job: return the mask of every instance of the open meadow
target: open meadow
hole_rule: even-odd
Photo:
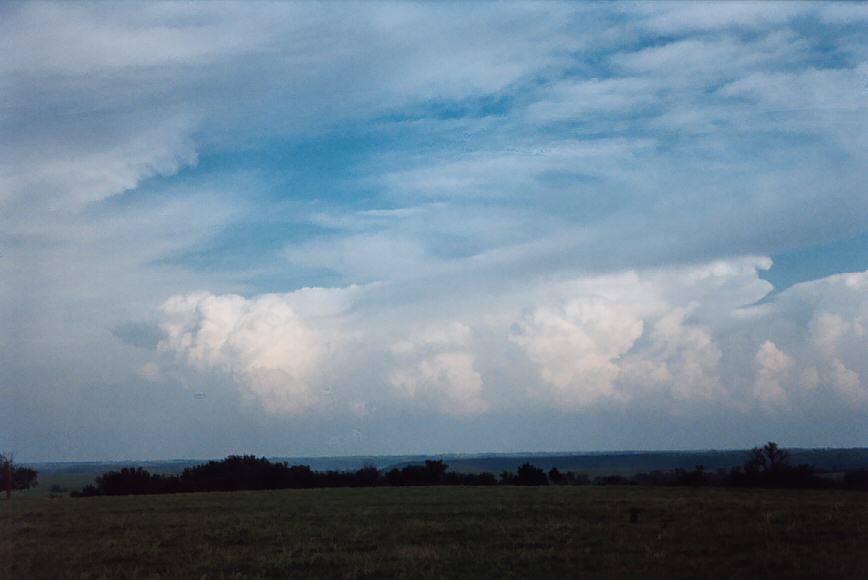
[[[104,577],[241,578],[268,577],[326,578],[545,577],[733,577],[770,578],[866,577],[868,569],[868,494],[862,492],[618,487],[443,487],[328,489],[81,498],[16,497],[0,502],[2,525],[0,545],[0,578],[97,578]]]

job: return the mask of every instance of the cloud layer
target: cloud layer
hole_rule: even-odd
[[[318,375],[321,368],[330,367],[331,379],[349,385],[366,370],[344,361],[368,366],[371,359],[386,361],[372,379],[383,386],[373,396],[394,398],[398,406],[423,406],[430,412],[462,416],[518,410],[509,406],[539,405],[561,413],[599,407],[654,407],[673,414],[722,408],[736,414],[764,410],[776,412],[818,404],[868,405],[864,351],[868,346],[868,273],[839,275],[795,286],[762,303],[771,288],[758,274],[771,265],[765,258],[748,258],[684,267],[635,271],[565,280],[551,285],[533,285],[493,300],[489,309],[450,324],[420,327],[418,320],[393,323],[380,336],[405,338],[381,342],[365,331],[384,317],[380,307],[363,307],[350,315],[347,310],[330,310],[324,319],[319,302],[302,307],[300,297],[325,291],[304,290],[284,295],[267,295],[248,300],[237,296],[190,295],[171,298],[162,309],[166,337],[159,349],[194,370],[227,372],[243,392],[254,395],[268,412],[297,413],[323,406],[327,386]],[[485,373],[486,361],[514,345],[519,351],[506,363],[499,363],[496,378]],[[340,290],[342,307],[348,309],[366,293],[389,291],[381,288]],[[372,407],[375,401],[358,400],[359,392],[343,391],[345,411],[361,403]],[[503,377],[531,377],[525,383]]]
[[[0,187],[0,384],[7,402],[0,414],[0,448],[20,448],[22,457],[160,456],[265,449],[270,441],[290,441],[287,453],[455,450],[547,448],[539,425],[562,430],[558,445],[576,448],[574,425],[588,425],[590,440],[644,446],[656,425],[703,416],[704,443],[754,444],[730,434],[730,420],[761,416],[806,444],[862,441],[856,427],[828,439],[827,416],[858,417],[865,405],[865,273],[829,275],[820,252],[800,266],[798,285],[772,289],[773,259],[864,235],[868,221],[868,50],[865,7],[847,3],[715,3],[488,5],[152,3],[133,11],[124,3],[11,3],[0,8],[0,135]],[[165,438],[148,443],[133,426],[142,412],[144,424],[161,424]],[[208,399],[200,423],[189,425],[190,402]],[[686,447],[697,440],[689,434],[657,444]],[[211,447],[216,425],[237,425]],[[850,261],[868,269],[868,247]],[[354,436],[364,426],[382,439]]]

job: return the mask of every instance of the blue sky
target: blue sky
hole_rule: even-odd
[[[25,459],[69,459],[201,457],[241,452],[293,455],[721,447],[750,446],[772,438],[785,445],[864,445],[868,407],[868,168],[868,6],[847,3],[296,4],[234,3],[10,3],[0,9],[0,363],[0,446]]]

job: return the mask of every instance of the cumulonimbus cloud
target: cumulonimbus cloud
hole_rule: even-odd
[[[820,397],[830,397],[844,404],[866,404],[868,393],[863,378],[868,369],[861,354],[868,345],[866,332],[868,317],[868,273],[843,274],[797,285],[764,302],[758,302],[771,288],[758,275],[759,269],[769,267],[768,260],[747,258],[698,266],[643,272],[632,276],[608,277],[582,282],[586,290],[526,313],[512,338],[538,367],[548,397],[560,406],[576,408],[607,401],[642,404],[652,399],[666,401],[671,409],[722,404],[734,409],[790,409],[813,404]],[[647,296],[646,301],[636,301],[639,294]]]
[[[160,350],[171,354],[198,371],[215,371],[227,374],[249,395],[257,399],[267,411],[278,413],[298,413],[314,407],[318,402],[314,389],[330,354],[343,337],[338,330],[329,327],[327,319],[342,309],[345,303],[343,295],[352,293],[353,288],[341,291],[310,289],[288,294],[271,294],[249,299],[236,295],[215,295],[208,293],[196,293],[170,298],[161,308],[161,326],[166,336],[158,346]]]
[[[308,289],[295,293],[244,298],[236,295],[191,294],[172,298],[160,309],[165,337],[159,349],[192,370],[224,373],[272,413],[297,413],[317,410],[324,370],[348,384],[375,367],[376,396],[394,403],[454,415],[472,415],[504,408],[507,399],[532,401],[569,412],[599,405],[642,406],[651,403],[675,412],[723,405],[735,411],[756,409],[784,411],[811,404],[818,397],[831,397],[845,405],[868,404],[868,392],[863,381],[868,366],[861,354],[868,345],[868,273],[839,275],[797,285],[764,301],[772,287],[758,275],[771,264],[767,258],[750,257],[691,266],[576,278],[544,287],[534,285],[461,322],[419,324],[419,320],[391,320],[377,333],[365,333],[383,318],[382,306],[349,314],[362,292],[357,289]],[[484,361],[515,346],[522,355],[499,369],[497,385],[487,376]],[[503,379],[529,365],[538,378],[531,384],[518,384]],[[388,293],[388,286],[365,287],[364,294]],[[355,364],[335,370],[336,360],[355,360]],[[340,355],[364,347],[367,357]],[[496,337],[483,343],[473,338],[478,333]],[[347,399],[347,409],[360,402]]]
[[[399,397],[417,400],[439,411],[459,415],[473,415],[484,411],[489,407],[482,397],[483,378],[475,368],[475,354],[472,343],[472,330],[462,323],[453,323],[416,331],[409,337],[394,343],[390,349],[397,361],[388,378],[388,382]]]

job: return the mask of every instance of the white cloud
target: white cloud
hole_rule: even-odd
[[[748,1],[719,2],[707,1],[685,3],[675,2],[640,5],[631,5],[631,8],[637,8],[646,15],[641,24],[659,32],[670,33],[679,33],[699,31],[714,31],[722,29],[741,29],[752,30],[779,26],[798,17],[815,12],[816,8],[812,3],[800,2],[777,2],[773,4]]]
[[[260,39],[269,39],[267,18],[261,18],[262,11],[248,11],[245,18],[234,27],[226,26],[227,9],[231,10],[231,5],[220,6],[225,17],[216,18],[207,11],[176,4],[156,3],[144,6],[133,15],[112,2],[95,5],[71,5],[63,3],[24,4],[6,14],[0,26],[0,51],[7,56],[0,65],[0,72],[13,72],[25,75],[48,73],[92,75],[134,68],[144,69],[160,66],[200,64],[239,50],[249,50],[256,37],[244,30],[244,20],[254,20],[262,24]]]
[[[203,293],[172,297],[161,308],[165,338],[159,345],[160,350],[170,353],[199,371],[220,371],[232,377],[246,393],[257,399],[267,411],[275,413],[300,413],[319,404],[316,383],[321,378],[329,356],[343,337],[338,329],[322,327],[328,316],[341,311],[343,300],[339,291],[317,290],[311,289],[283,295],[265,295],[250,300],[234,295],[217,296]]]
[[[693,267],[632,272],[623,275],[585,278],[562,287],[557,294],[566,295],[564,305],[539,308],[520,322],[512,338],[539,368],[541,379],[552,388],[554,400],[569,408],[580,408],[604,400],[627,402],[653,395],[681,404],[704,404],[711,400],[728,398],[719,380],[721,351],[713,334],[715,327],[724,328],[731,322],[737,308],[761,298],[770,288],[756,277],[757,269],[767,266],[763,259],[747,258],[742,260],[714,263]]]
[[[543,394],[560,406],[579,408],[607,401],[621,405],[663,404],[676,413],[683,409],[723,405],[734,412],[808,405],[819,392],[848,404],[868,402],[860,377],[866,366],[861,354],[868,345],[864,323],[867,304],[863,291],[867,274],[839,275],[795,286],[763,304],[753,305],[771,289],[756,273],[769,265],[764,259],[752,258],[682,268],[640,271],[620,276],[584,278],[552,290],[545,299],[556,303],[536,308],[519,320],[511,337],[538,368]],[[754,383],[748,392],[741,385],[748,379]]]
[[[32,206],[68,210],[134,189],[143,181],[152,177],[173,175],[182,169],[197,164],[197,153],[191,138],[192,123],[182,117],[161,121],[150,127],[131,127],[131,132],[100,144],[89,143],[79,144],[72,135],[67,145],[37,143],[31,144],[9,142],[0,148],[3,160],[0,164],[0,203],[14,201]]]
[[[489,407],[482,394],[483,378],[474,368],[475,359],[470,328],[463,323],[454,322],[447,325],[432,326],[418,330],[408,337],[391,345],[390,350],[397,358],[396,367],[390,372],[387,381],[400,397],[410,399],[430,408],[455,415],[472,415],[486,411]]]
[[[161,378],[161,369],[154,361],[150,361],[143,365],[139,371],[139,375],[146,380],[153,382],[159,381]]]
[[[634,75],[646,75],[652,78],[659,84],[668,88],[705,86],[710,82],[719,83],[721,79],[736,78],[754,70],[774,67],[782,63],[799,64],[811,54],[804,39],[791,32],[785,30],[771,32],[761,35],[755,40],[744,40],[736,36],[715,38],[683,38],[665,44],[643,48],[634,52],[625,52],[613,56],[612,61],[621,70]]]
[[[813,111],[840,110],[844,111],[863,110],[868,108],[865,92],[865,78],[868,73],[868,63],[854,68],[820,69],[809,69],[796,72],[755,72],[727,85],[720,90],[722,95],[756,99],[764,106],[776,111]]]
[[[17,137],[2,150],[0,201],[21,195],[49,197],[54,205],[85,203],[129,190],[148,177],[172,174],[194,162],[201,145],[224,145],[227,131],[244,140],[251,135],[295,135],[321,131],[350,119],[364,118],[431,99],[464,99],[496,93],[552,67],[565,65],[579,41],[566,24],[574,9],[557,8],[564,20],[551,18],[551,11],[518,5],[498,11],[441,6],[391,5],[348,6],[336,11],[303,5],[265,3],[251,6],[218,3],[194,5],[156,3],[131,12],[122,4],[77,5],[42,3],[8,6],[0,23],[0,87],[4,96],[0,129]],[[193,133],[193,126],[210,126],[211,134]],[[519,33],[513,23],[522,21]]]
[[[649,334],[649,343],[647,347],[638,350],[633,359],[643,361],[647,364],[658,365],[653,376],[664,378],[662,384],[666,385],[672,398],[677,401],[687,401],[698,400],[703,403],[721,396],[721,388],[718,376],[721,351],[709,329],[703,326],[686,322],[693,309],[695,302],[685,307],[675,307],[655,321]],[[641,388],[644,378],[633,374],[631,388]],[[634,360],[627,364],[635,364]]]
[[[791,371],[795,364],[794,358],[780,350],[774,342],[766,340],[755,354],[756,377],[754,388],[755,397],[760,401],[771,405],[781,405],[787,402],[787,383],[790,379]]]
[[[481,397],[483,381],[481,376],[474,368],[474,356],[465,352],[445,351],[424,357],[418,363],[402,366],[393,371],[389,377],[389,383],[402,395],[415,399],[434,401],[430,406],[434,409],[457,415],[470,415],[483,412],[489,407]]]
[[[622,304],[598,295],[591,295],[572,300],[560,308],[545,307],[537,309],[518,323],[518,330],[511,337],[540,368],[542,379],[555,388],[554,396],[557,402],[568,407],[583,406],[594,402],[600,398],[609,398],[618,396],[614,383],[621,371],[616,360],[627,352],[643,332],[643,321]]]
[[[162,307],[161,318],[166,337],[159,348],[193,370],[225,374],[273,413],[329,412],[336,409],[364,417],[373,401],[451,415],[472,415],[529,403],[569,412],[602,405],[634,409],[649,406],[675,414],[715,408],[737,413],[755,410],[794,410],[822,399],[848,405],[868,404],[868,394],[860,379],[868,371],[862,354],[868,346],[868,301],[865,297],[868,273],[836,276],[798,285],[757,304],[772,288],[757,275],[770,264],[766,258],[748,257],[684,267],[639,270],[603,276],[587,276],[544,284],[531,280],[526,285],[490,295],[485,309],[461,310],[462,301],[441,301],[431,310],[421,303],[396,305],[390,297],[397,287],[384,284],[338,290],[308,289],[293,293],[245,298],[233,295],[192,294],[174,297]],[[514,347],[527,358],[499,356]],[[323,406],[322,391],[326,384],[333,402]],[[442,319],[462,312],[461,322],[443,323]],[[535,376],[536,381],[510,381],[509,376]],[[360,391],[357,384],[363,375],[371,385]]]
[[[806,394],[819,389],[829,396],[836,397],[854,405],[862,406],[868,404],[868,389],[862,384],[861,376],[868,371],[863,353],[868,346],[868,338],[865,331],[866,312],[868,312],[868,272],[830,276],[816,281],[799,284],[782,293],[764,312],[760,320],[765,324],[784,320],[804,324],[796,333],[787,333],[791,345],[786,349],[799,355],[782,360],[792,362],[787,368],[798,367],[799,385]]]
[[[577,81],[563,81],[549,86],[541,97],[528,106],[527,113],[530,122],[545,122],[583,119],[590,116],[616,112],[627,115],[634,115],[644,107],[659,103],[657,92],[662,89],[656,82],[641,78],[609,78]]]
[[[167,337],[159,343],[159,350],[185,366],[200,373],[216,372],[233,379],[245,395],[258,402],[271,414],[289,414],[343,410],[361,418],[369,413],[369,402],[357,400],[358,390],[342,382],[358,380],[364,370],[361,365],[379,364],[368,357],[353,357],[351,351],[371,350],[379,357],[393,357],[394,363],[378,378],[402,400],[425,409],[455,415],[473,415],[489,409],[482,396],[483,379],[476,369],[469,328],[459,323],[425,328],[394,344],[369,344],[380,339],[377,335],[362,336],[345,311],[359,295],[359,289],[349,288],[341,290],[308,289],[289,294],[265,295],[249,299],[234,295],[190,294],[171,298],[161,308],[161,326]],[[381,391],[372,393],[375,398],[388,394]],[[355,366],[344,366],[351,359]]]
[[[832,386],[845,396],[849,400],[856,404],[865,405],[868,401],[868,393],[861,383],[860,376],[857,372],[849,368],[838,358],[832,358],[828,363],[828,368],[826,375]]]

